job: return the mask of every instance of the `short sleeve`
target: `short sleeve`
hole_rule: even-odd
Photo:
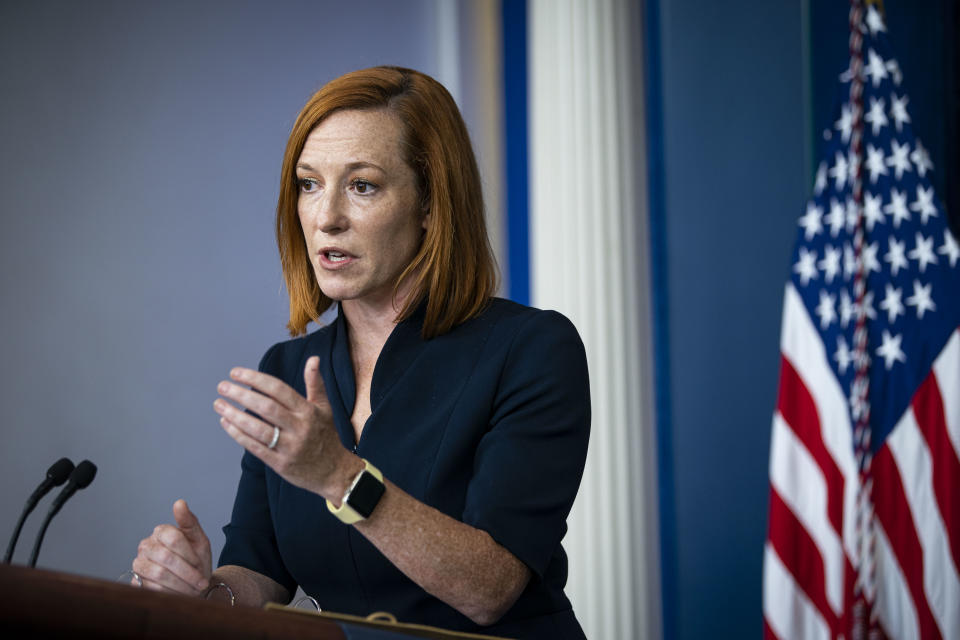
[[[237,565],[267,576],[287,589],[291,595],[296,589],[296,581],[287,570],[279,552],[270,505],[266,477],[267,470],[263,462],[246,451],[241,460],[241,475],[230,523],[223,528],[226,540],[217,566]],[[276,352],[276,346],[266,352],[260,363],[259,370],[272,373],[271,356]]]
[[[590,427],[590,398],[586,358],[583,345],[572,323],[558,312],[541,311],[529,318],[514,334],[495,397],[490,429],[482,438],[477,449],[463,516],[464,522],[488,532],[494,539],[525,563],[536,575],[542,577],[566,530],[566,520],[578,490],[586,458]]]

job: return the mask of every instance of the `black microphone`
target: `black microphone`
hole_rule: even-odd
[[[78,490],[86,487],[93,481],[98,467],[88,460],[83,460],[72,472],[66,485],[54,500],[41,527],[28,563],[29,567],[35,567],[41,544],[48,526],[53,517],[57,514],[65,502]]]
[[[28,499],[9,542],[3,562],[9,564],[12,558],[21,530],[26,518],[36,506],[40,499],[54,487],[62,485],[74,470],[74,463],[68,458],[64,457],[53,464],[48,470],[44,480]]]

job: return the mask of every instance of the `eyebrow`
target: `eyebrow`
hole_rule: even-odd
[[[387,173],[385,169],[375,163],[364,161],[356,161],[358,162],[347,163],[346,168],[349,172],[357,169],[372,168],[380,171],[384,173]],[[318,172],[315,168],[308,164],[303,162],[298,162],[295,169],[302,169],[307,171],[316,173]]]

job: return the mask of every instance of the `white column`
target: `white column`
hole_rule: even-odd
[[[659,638],[661,634],[652,378],[647,229],[639,18],[637,4],[628,0],[529,0],[529,43],[532,293],[534,306],[559,310],[574,321],[586,346],[590,370],[593,419],[587,466],[564,544],[571,560],[567,592],[589,638]]]

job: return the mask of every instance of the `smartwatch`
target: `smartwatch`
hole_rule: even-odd
[[[368,461],[363,459],[365,467],[354,479],[345,494],[339,508],[335,507],[328,499],[326,502],[328,510],[343,522],[347,524],[353,524],[369,517],[385,492],[385,488],[381,472]]]

